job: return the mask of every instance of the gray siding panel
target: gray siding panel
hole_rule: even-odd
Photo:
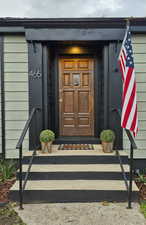
[[[138,109],[139,127],[139,131],[137,136],[135,140],[136,140],[136,142],[138,149],[145,149],[146,151],[146,35],[142,34],[136,34],[138,35],[133,35],[132,40],[133,47],[134,51],[134,57],[136,74],[137,88],[137,93]],[[129,140],[128,142],[125,132],[123,135],[123,140],[124,148],[126,149],[128,148],[129,150]]]
[[[1,106],[2,102],[2,87],[3,73],[3,38],[1,35],[0,40],[0,153],[2,153],[2,110],[1,112],[2,108],[2,104]]]
[[[21,133],[26,121],[28,117],[28,49],[26,41],[24,36],[18,35],[19,36],[13,35],[9,35],[4,37],[4,64],[5,98],[5,110],[6,110],[5,114],[6,118],[5,117],[6,125],[6,157],[14,158],[18,156],[18,152],[15,148],[19,137]],[[28,149],[29,135],[27,133],[24,143],[24,151]]]
[[[0,153],[2,153],[2,130],[1,117],[1,89],[0,91]],[[0,78],[0,86],[1,84],[1,76]]]

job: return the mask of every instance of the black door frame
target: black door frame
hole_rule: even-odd
[[[83,54],[65,54],[63,51],[63,47],[61,52],[60,49],[54,48],[54,54],[53,67],[50,75],[52,79],[52,93],[49,97],[55,96],[54,97],[53,102],[54,112],[52,112],[51,119],[55,120],[54,121],[54,127],[53,124],[49,124],[49,126],[56,134],[57,140],[57,144],[59,140],[59,143],[66,142],[78,142],[78,139],[85,141],[86,138],[88,143],[89,142],[99,143],[99,139],[96,137],[99,137],[100,129],[100,109],[99,105],[101,96],[99,96],[101,92],[100,87],[101,89],[99,78],[102,76],[98,73],[102,72],[99,69],[99,58],[96,47],[94,51],[95,52],[93,52],[89,50],[89,53]],[[69,57],[67,58],[76,57],[84,58],[86,57],[90,57],[94,59],[94,119],[95,117],[94,124],[94,138],[93,136],[85,137],[71,137],[59,136],[59,105],[58,101],[59,95],[59,75],[58,64],[60,57]],[[101,51],[99,52],[102,52],[102,48]]]

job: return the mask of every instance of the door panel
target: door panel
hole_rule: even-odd
[[[64,91],[63,94],[63,109],[64,113],[74,113],[74,91]]]
[[[84,92],[86,91],[79,91],[78,94],[78,113],[89,113],[89,100],[90,96],[89,91]]]
[[[93,77],[93,72],[94,64],[93,59],[87,58],[83,59],[79,58],[68,59],[62,58],[59,61],[59,117],[60,131],[60,135],[67,136],[94,136],[94,98]]]

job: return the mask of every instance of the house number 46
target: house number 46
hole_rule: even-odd
[[[33,79],[37,79],[41,78],[42,75],[40,69],[39,68],[35,70],[30,70],[29,72],[29,76]]]

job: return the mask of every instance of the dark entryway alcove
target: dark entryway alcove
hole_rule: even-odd
[[[102,129],[106,129],[108,128],[113,129],[116,133],[116,147],[120,149],[122,148],[122,130],[120,126],[120,119],[115,117],[114,113],[112,111],[113,108],[120,108],[121,104],[121,92],[122,88],[121,77],[118,70],[117,62],[117,58],[120,45],[117,41],[54,41],[50,41],[46,42],[29,42],[29,71],[34,69],[35,70],[39,69],[41,76],[35,80],[30,77],[29,82],[30,111],[33,107],[37,107],[41,108],[39,119],[39,126],[37,132],[33,123],[30,129],[30,149],[33,149],[33,140],[36,140],[35,135],[39,136],[40,130],[48,128],[53,130],[56,134],[56,143],[78,142],[87,143],[99,143],[99,135]],[[95,62],[94,75],[94,119],[95,117],[94,126],[94,137],[63,137],[59,135],[59,111],[58,98],[59,94],[58,83],[58,61],[60,56],[69,57],[89,57],[93,58]],[[71,48],[77,46],[80,48],[82,52],[74,53],[71,52]]]
[[[56,143],[71,142],[77,143],[79,141],[91,143],[100,143],[98,138],[100,133],[103,128],[104,121],[103,114],[103,98],[104,100],[103,93],[103,51],[104,43],[100,42],[99,43],[95,42],[55,42],[50,44],[49,52],[50,52],[49,56],[50,56],[49,60],[50,64],[49,66],[50,70],[49,69],[48,89],[48,93],[49,115],[49,125],[50,129],[54,130],[56,134],[57,138]],[[94,73],[93,77],[94,83],[93,82],[94,88],[94,136],[75,136],[70,137],[64,136],[59,135],[59,100],[58,102],[59,96],[59,73],[58,64],[60,57],[77,58],[92,58],[94,61]],[[78,52],[73,51],[74,49]]]

